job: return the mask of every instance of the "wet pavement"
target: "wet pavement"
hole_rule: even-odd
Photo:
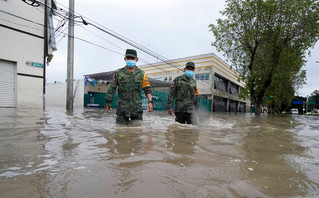
[[[125,126],[116,126],[114,112],[107,113],[104,109],[75,109],[74,113],[68,115],[63,107],[48,107],[45,111],[33,110],[0,109],[0,197],[54,197],[99,198],[106,197],[110,198],[125,197],[135,198],[148,197],[156,198],[187,197],[319,197],[319,117],[296,115],[256,116],[248,114],[200,114],[198,118],[199,126],[183,125],[174,122],[174,116],[168,115],[166,111],[144,112],[144,122]]]

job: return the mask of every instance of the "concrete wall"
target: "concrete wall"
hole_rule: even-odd
[[[44,39],[43,38],[44,30],[43,26],[44,22],[44,8],[39,8],[37,9],[21,1],[9,0],[8,1],[0,0],[0,8],[6,12],[0,12],[0,18],[5,20],[1,20],[0,33],[0,59],[16,63],[16,68],[17,76],[16,80],[17,86],[16,92],[17,100],[17,108],[43,108],[43,68],[31,66],[26,62],[33,62],[43,64]],[[16,15],[34,22],[34,23],[15,17],[7,13],[15,14]]]
[[[49,106],[66,106],[66,82],[62,82],[62,83],[51,84],[47,84],[46,87],[46,105]],[[74,81],[74,90],[75,94],[74,101],[74,107],[83,107],[84,103],[84,80],[82,79]]]

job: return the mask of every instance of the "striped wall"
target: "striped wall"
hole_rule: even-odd
[[[239,74],[230,68],[230,66],[213,53],[205,54],[194,56],[171,60],[169,64],[162,62],[155,63],[139,66],[140,69],[144,70],[149,77],[159,76],[163,76],[167,73],[175,73],[179,71],[184,69],[186,63],[190,61],[194,62],[196,66],[195,73],[203,73],[202,70],[211,70],[212,67],[215,73],[237,84],[242,87],[246,86],[244,82],[238,82],[238,78]]]

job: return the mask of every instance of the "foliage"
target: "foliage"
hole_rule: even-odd
[[[315,107],[317,109],[319,109],[319,90],[315,90],[312,94],[311,92],[311,96],[309,98],[310,101],[315,101],[316,102]]]
[[[214,35],[216,40],[212,43],[219,51],[223,51],[232,65],[241,75],[240,79],[246,82],[244,93],[255,105],[257,113],[261,104],[271,104],[274,109],[279,110],[290,104],[296,90],[305,83],[306,73],[302,68],[305,63],[305,56],[309,49],[314,46],[319,37],[319,0],[226,0],[226,6],[225,10],[221,12],[225,18],[217,20],[217,25],[212,24],[209,26]],[[272,95],[272,100],[268,99]]]

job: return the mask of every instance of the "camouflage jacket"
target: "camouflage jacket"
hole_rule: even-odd
[[[106,95],[106,106],[110,107],[113,99],[116,93],[116,87],[119,95],[117,110],[117,114],[122,116],[131,117],[131,115],[136,115],[136,113],[143,111],[142,107],[141,96],[141,90],[143,89],[146,95],[151,93],[151,87],[144,71],[136,67],[133,72],[128,71],[126,67],[117,70],[109,88]]]
[[[172,105],[175,99],[175,106],[174,111],[177,112],[193,113],[196,107],[197,109],[198,107],[198,91],[196,81],[192,78],[186,78],[186,76],[184,75],[180,75],[182,76],[179,76],[174,79],[170,89],[170,91],[168,99],[168,108],[172,108]]]

